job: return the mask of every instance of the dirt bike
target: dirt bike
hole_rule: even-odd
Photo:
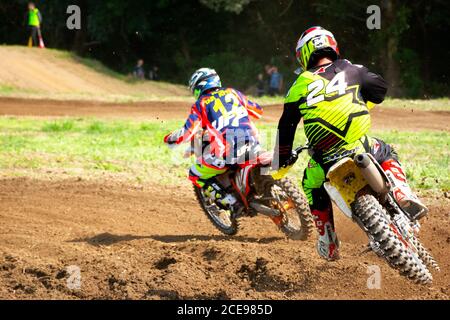
[[[356,222],[369,238],[369,250],[374,251],[377,255],[386,260],[391,267],[399,270],[400,274],[416,282],[424,284],[431,283],[433,278],[427,266],[431,266],[439,271],[439,266],[431,255],[420,242],[416,235],[420,226],[416,216],[412,216],[402,209],[395,199],[392,189],[393,182],[370,153],[354,154],[347,153],[337,157],[336,162],[329,170],[326,176],[327,180],[323,185],[332,200],[346,216]],[[307,145],[294,150],[294,163],[301,151],[308,149]]]
[[[269,217],[288,238],[298,240],[306,240],[311,234],[314,228],[313,219],[305,196],[300,192],[292,181],[286,178],[276,181],[268,174],[272,160],[272,153],[266,152],[258,155],[254,161],[250,161],[242,165],[235,165],[225,173],[215,178],[225,187],[232,191],[236,197],[245,205],[242,213],[236,214],[220,206],[214,201],[204,194],[204,189],[194,186],[194,191],[202,209],[215,227],[226,235],[235,235],[239,228],[239,217],[255,217],[258,213]]]

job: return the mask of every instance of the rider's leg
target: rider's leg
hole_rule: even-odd
[[[331,201],[323,186],[325,179],[325,172],[321,166],[317,162],[310,158],[307,168],[305,170],[303,180],[303,189],[307,197],[309,204],[319,235],[317,245],[317,249],[320,256],[328,260],[337,260],[339,257],[339,241],[335,231]]]
[[[427,207],[422,203],[408,185],[404,170],[398,160],[397,154],[391,146],[378,139],[372,138],[371,153],[380,164],[393,185],[394,189],[393,190],[394,196],[401,207],[414,219],[420,219],[427,215],[428,211]]]
[[[428,214],[428,209],[419,199],[416,195],[411,189],[407,182],[405,173],[399,162],[393,159],[389,159],[391,160],[384,161],[381,165],[383,169],[393,183],[394,188],[393,192],[396,199],[401,207],[414,219],[420,219],[424,217]]]
[[[195,164],[190,168],[189,175],[189,179],[197,186],[203,189],[205,194],[206,195],[220,206],[226,209],[231,209],[234,211],[238,211],[240,203],[237,201],[236,197],[225,188],[215,177],[226,172],[228,168],[219,168],[212,166],[199,164]]]

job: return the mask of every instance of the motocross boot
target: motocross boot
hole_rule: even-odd
[[[393,193],[395,198],[402,209],[409,215],[412,220],[418,220],[424,217],[428,214],[428,208],[421,202],[408,185],[405,174],[400,164],[395,160],[391,159],[382,163],[381,166],[385,172],[391,182],[393,186]]]
[[[215,179],[213,178],[206,182],[203,188],[204,190],[204,194],[217,204],[221,208],[226,210],[230,210],[233,214],[237,215],[241,214],[244,208],[243,206],[236,198],[232,193],[226,191],[226,189]]]
[[[319,234],[317,245],[317,250],[320,256],[325,259],[329,261],[333,261],[339,259],[339,241],[335,232],[334,225],[331,214],[332,216],[331,208],[327,208],[322,210],[313,209],[311,212],[314,218],[315,224]]]

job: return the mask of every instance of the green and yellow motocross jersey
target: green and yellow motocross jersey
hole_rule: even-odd
[[[284,110],[278,126],[278,152],[280,164],[290,156],[296,128],[302,117],[304,121],[304,131],[310,145],[314,151],[326,154],[357,141],[369,131],[371,124],[368,104],[382,102],[387,90],[386,84],[382,77],[370,72],[365,67],[351,64],[348,60],[339,59],[331,63],[313,68],[300,74],[288,92],[285,101]]]

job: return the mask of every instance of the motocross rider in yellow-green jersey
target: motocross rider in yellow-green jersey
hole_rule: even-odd
[[[320,27],[311,27],[303,33],[297,43],[296,56],[303,70],[288,92],[285,99],[284,110],[278,125],[278,136],[274,160],[279,159],[275,168],[286,167],[292,163],[292,147],[298,122],[303,118],[304,130],[310,149],[311,158],[304,173],[303,189],[307,197],[319,234],[317,248],[321,257],[332,261],[339,257],[339,242],[335,232],[331,202],[323,185],[328,170],[338,160],[344,156],[365,152],[370,152],[380,164],[394,184],[394,195],[404,210],[414,218],[421,218],[429,212],[408,186],[404,172],[392,147],[381,140],[367,136],[371,124],[370,109],[383,101],[387,91],[387,84],[383,78],[360,65],[355,65],[348,61],[340,58],[337,43],[332,33]]]

